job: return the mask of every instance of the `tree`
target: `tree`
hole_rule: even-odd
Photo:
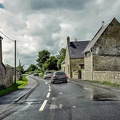
[[[17,69],[22,75],[24,72],[24,65],[22,65],[19,61],[19,66],[18,64]]]
[[[29,72],[37,70],[38,68],[36,65],[32,64],[28,67],[27,71]]]
[[[5,67],[9,67],[12,68],[12,66],[8,64],[5,64]]]
[[[50,56],[42,66],[42,67],[44,71],[47,70],[57,70],[57,60],[55,56]]]
[[[65,58],[66,53],[66,49],[64,48],[62,48],[59,53],[59,55],[57,55],[57,60],[58,58],[57,65],[58,69],[61,69],[61,64],[62,62]]]
[[[49,58],[50,54],[47,50],[43,50],[39,52],[38,55],[38,59],[36,61],[39,63],[37,64],[41,69],[42,67],[42,66],[48,58]]]

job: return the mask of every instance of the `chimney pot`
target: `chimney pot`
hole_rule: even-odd
[[[70,38],[71,37],[67,36],[67,45],[70,45]]]

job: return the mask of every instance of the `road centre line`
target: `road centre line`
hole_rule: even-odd
[[[43,111],[47,102],[47,100],[45,100],[39,110],[39,111]]]
[[[49,92],[46,97],[48,98],[50,96],[50,92]]]

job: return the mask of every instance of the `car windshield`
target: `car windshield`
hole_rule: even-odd
[[[50,72],[46,72],[46,74],[53,74]]]
[[[65,73],[63,72],[56,72],[55,75],[65,75]]]

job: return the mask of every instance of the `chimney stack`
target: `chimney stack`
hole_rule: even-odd
[[[0,63],[2,63],[2,39],[3,39],[0,35]]]
[[[70,43],[70,38],[71,37],[67,36],[67,44],[69,47]]]
[[[75,38],[75,42],[77,42],[77,38]]]
[[[103,20],[102,23],[102,28],[104,26],[105,22]]]

